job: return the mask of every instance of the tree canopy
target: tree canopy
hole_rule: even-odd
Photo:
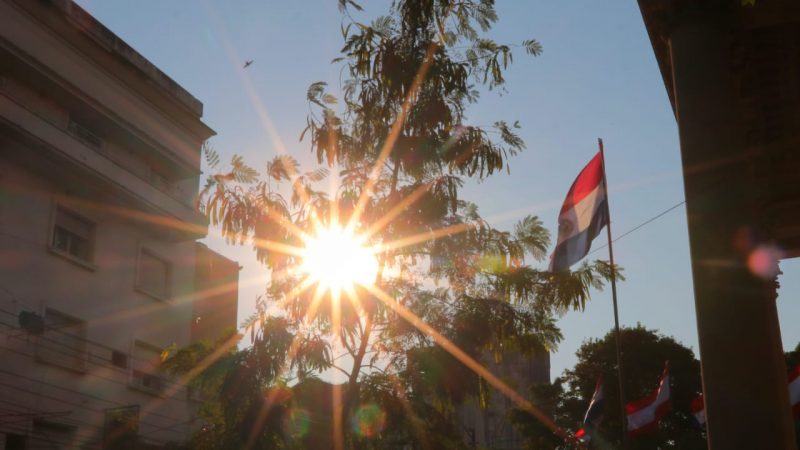
[[[511,169],[511,158],[526,147],[516,131],[520,124],[499,119],[491,125],[471,124],[466,113],[481,93],[502,88],[516,48],[534,57],[543,51],[537,40],[526,40],[514,45],[499,44],[485,36],[497,19],[492,1],[404,0],[393,2],[389,13],[368,23],[354,19],[362,7],[349,0],[342,0],[342,51],[333,63],[342,66],[341,99],[323,82],[312,83],[306,95],[311,110],[300,140],[308,139],[321,167],[303,173],[294,157],[279,154],[260,172],[236,155],[226,168],[212,149],[205,152],[211,174],[200,196],[199,206],[230,243],[252,243],[257,256],[270,272],[270,281],[254,315],[244,323],[253,346],[226,354],[198,373],[221,394],[207,417],[218,425],[206,434],[230,445],[286,446],[293,441],[285,421],[299,414],[283,391],[286,386],[312,383],[325,370],[339,371],[347,382],[332,391],[332,432],[335,445],[368,448],[387,444],[460,449],[463,445],[453,412],[463,399],[485,395],[488,381],[464,363],[510,352],[533,354],[553,349],[562,338],[554,320],[560,312],[584,308],[592,288],[601,288],[612,270],[605,262],[586,263],[569,273],[551,273],[531,267],[530,262],[543,260],[550,244],[549,232],[535,215],[522,218],[511,230],[498,230],[480,216],[477,206],[459,196],[464,182],[482,180]],[[379,266],[376,282],[338,291],[323,289],[301,270],[304,244],[321,229],[343,227],[375,251]],[[217,345],[184,350],[185,364],[173,364],[179,372],[214,354]]]
[[[641,326],[621,329],[622,356],[625,396],[627,402],[645,397],[656,389],[665,364],[669,363],[671,382],[672,409],[668,417],[661,421],[658,432],[639,436],[629,442],[628,449],[703,449],[707,447],[702,431],[691,416],[690,403],[701,391],[700,365],[691,350],[673,339]],[[616,367],[615,336],[612,330],[601,339],[591,339],[585,342],[576,353],[578,361],[574,367],[565,371],[552,385],[538,386],[533,389],[533,397],[548,408],[550,413],[566,428],[575,431],[581,427],[583,418],[595,388],[598,377],[603,376],[605,406],[602,421],[593,434],[593,441],[615,448],[621,447],[621,412],[619,406],[619,385]],[[527,439],[531,448],[572,448],[567,444],[543,433],[539,425],[530,421],[523,412],[516,411],[514,419]]]
[[[691,417],[690,403],[701,391],[700,364],[691,350],[671,338],[637,324],[637,328],[621,328],[626,401],[630,402],[645,396],[655,390],[665,362],[669,362],[671,379],[672,409],[669,415],[661,422],[657,433],[638,436],[627,445],[632,449],[707,449],[704,430]],[[619,448],[621,432],[618,379],[616,369],[615,336],[612,329],[604,338],[587,340],[577,352],[578,362],[552,383],[533,386],[530,392],[534,401],[558,423],[566,429],[576,431],[582,427],[583,418],[593,394],[598,377],[603,377],[605,403],[602,420],[593,433],[592,448]],[[516,409],[511,412],[511,419],[526,441],[526,449],[574,449],[578,447],[554,435],[524,411]],[[800,362],[800,342],[794,350],[785,353],[787,369],[791,372]],[[800,420],[795,420],[796,431],[800,431]]]

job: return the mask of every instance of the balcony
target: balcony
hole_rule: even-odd
[[[167,222],[175,224],[176,220],[185,224],[176,235],[180,239],[195,239],[205,235],[206,219],[193,208],[193,198],[196,188],[196,175],[177,180],[171,180],[154,169],[155,165],[160,164],[157,151],[146,152],[139,148],[135,150],[119,144],[114,139],[107,139],[77,120],[56,102],[41,98],[36,99],[19,84],[4,77],[0,83],[0,127],[7,127],[9,132],[2,134],[12,137],[20,144],[18,151],[11,151],[12,156],[29,159],[28,163],[33,169],[47,171],[49,178],[54,172],[66,177],[65,169],[73,167],[81,174],[74,178],[99,194],[107,193],[110,187],[119,194],[114,198],[136,206],[148,216],[168,217]],[[31,160],[36,154],[43,155],[47,153],[61,161],[49,169],[38,160]],[[38,147],[48,152],[30,152],[31,147]]]

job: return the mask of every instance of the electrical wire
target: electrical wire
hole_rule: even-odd
[[[65,332],[56,327],[47,327],[46,330],[55,332],[71,338],[76,339],[99,348],[113,352],[118,352],[121,350],[109,346],[99,342],[94,341],[82,336]],[[0,314],[5,314],[15,318],[19,317],[16,313],[6,310],[0,308]],[[149,361],[126,353],[126,355],[131,360],[143,362],[149,362]],[[0,325],[2,325],[3,321],[0,321]],[[27,332],[23,334],[31,334]],[[60,345],[66,345],[65,343]],[[17,328],[12,325],[12,327]],[[105,358],[99,357],[103,359]]]
[[[128,368],[122,368],[113,364],[105,364],[110,361],[106,357],[93,353],[89,350],[81,350],[74,347],[41,334],[35,336],[38,341],[44,341],[55,346],[63,348],[63,351],[69,356],[80,358],[90,364],[94,364],[101,367],[116,370],[124,370]],[[45,331],[51,331],[62,335],[69,338],[75,339],[87,344],[114,352],[118,352],[118,350],[80,336],[65,332],[56,328],[48,327]],[[172,379],[160,376],[156,374],[150,374],[168,385],[175,385],[187,389],[188,385],[178,382]],[[125,353],[129,361],[140,362],[149,365],[152,361],[130,355]],[[18,338],[22,336],[30,336],[30,332],[22,332],[17,335],[13,335],[6,333],[7,338]],[[13,325],[0,321],[0,326],[6,326],[12,329],[17,329]],[[16,317],[13,313],[0,309],[0,313],[4,313]],[[107,378],[110,381],[116,381],[111,379]]]
[[[19,378],[45,386],[63,391],[72,394],[77,395],[100,402],[104,402],[116,406],[129,406],[129,405],[90,394],[32,378],[24,375],[0,369],[0,374],[3,374]],[[105,415],[105,411],[97,409],[81,404],[74,403],[66,400],[28,390],[17,385],[4,383],[0,380],[0,386],[5,386],[30,395],[43,397],[92,412]],[[149,415],[154,416],[160,416],[176,423],[183,421],[183,419],[179,419],[161,414],[150,412]],[[140,419],[140,423],[148,426],[157,427],[162,425],[156,424]],[[96,428],[96,425],[86,424]]]
[[[127,382],[122,381],[99,374],[93,371],[86,371],[81,373],[84,375],[90,376],[107,381],[126,387],[132,386]],[[38,358],[36,354],[23,351],[16,348],[0,345],[0,349],[23,356],[34,359]],[[151,413],[155,416],[170,420],[179,420],[172,417],[157,413]],[[177,401],[182,403],[183,399],[181,399],[174,396],[167,399],[170,400]],[[124,406],[126,405],[118,403],[119,406]],[[4,371],[0,370],[0,374]]]
[[[649,224],[662,217],[673,210],[686,203],[686,200],[684,200],[643,222],[631,229],[612,239],[611,243],[614,243],[623,238],[645,226]],[[610,244],[606,243],[598,247],[587,254],[587,256],[597,252],[605,248]]]

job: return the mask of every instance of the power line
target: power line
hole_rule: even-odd
[[[118,348],[115,348],[80,335],[66,332],[57,327],[47,326],[45,331],[52,331],[61,335],[84,342],[98,348],[112,352],[122,351]],[[149,361],[143,358],[139,358],[132,354],[125,353],[129,360],[134,361],[138,361],[147,363]],[[5,314],[14,318],[18,317],[17,313],[0,308],[0,314]],[[39,335],[39,339],[44,339],[52,342],[57,345],[62,345],[74,350],[75,349],[67,345],[53,340]],[[12,324],[14,323],[6,323],[0,319],[0,325],[6,325],[13,329],[18,328]],[[105,360],[102,356],[90,353],[90,355]],[[1,286],[0,288],[9,293],[11,292]],[[26,331],[20,335],[30,334],[31,333]],[[9,337],[18,337],[14,335],[9,335]],[[67,328],[72,325],[66,325]]]
[[[91,370],[82,371],[83,375],[91,376],[126,387],[130,387],[129,383],[106,376],[102,375]],[[3,350],[33,359],[37,357],[35,353],[29,353],[16,348],[3,345],[0,345],[0,350]],[[151,413],[155,416],[158,416],[170,420],[180,420],[169,416],[153,412]],[[184,402],[184,400],[174,395],[170,397],[167,397],[166,399],[180,402]],[[98,365],[102,368],[108,368],[106,366],[96,362],[88,361],[89,363]],[[111,403],[115,403],[114,401],[102,399]],[[5,371],[0,370],[0,374]],[[178,384],[178,386],[186,386],[184,385]],[[116,402],[117,404],[122,405],[121,403]],[[31,380],[39,382],[38,380]],[[20,376],[22,375],[16,374],[16,375]]]
[[[28,381],[76,395],[117,406],[128,406],[121,402],[104,398],[58,385],[35,379],[28,376],[0,369],[0,374],[17,377]],[[36,396],[41,396],[73,406],[97,413],[103,413],[103,411],[92,408],[85,405],[72,403],[64,399],[61,399],[24,389],[18,385],[8,384],[0,382],[0,384],[24,393]],[[152,411],[147,416],[155,416],[172,421],[176,423],[182,420]],[[140,423],[151,426],[157,427],[158,425],[141,420]],[[1,349],[9,350],[9,348],[0,346]]]
[[[26,444],[25,448],[30,450],[39,449],[73,448],[90,450],[96,450],[100,448],[100,443],[95,435],[82,433],[77,432],[77,429],[71,429],[66,436],[47,436],[43,433],[34,434],[35,430],[24,424],[14,424],[2,427],[2,433],[7,435],[12,434],[26,438]]]
[[[71,414],[74,411],[52,411],[36,410],[22,403],[10,401],[6,399],[1,399],[0,405],[6,404],[7,405],[25,409],[29,411],[21,414],[32,416],[22,420],[10,422],[0,422],[0,432],[9,430],[20,432],[24,435],[35,439],[42,436],[35,436],[31,434],[32,429],[24,423],[32,420],[60,416]],[[79,419],[75,417],[70,417],[68,426],[76,426],[70,432],[71,436],[83,439],[85,441],[83,445],[90,445],[89,449],[97,447],[89,441],[96,441],[105,431],[105,427]],[[166,426],[155,427],[157,426],[144,422],[139,419],[139,424],[154,428],[144,433],[138,433],[138,437],[149,435],[158,432],[166,430],[176,432],[173,428],[182,425],[190,425],[191,421],[186,421]],[[85,426],[99,431],[86,433],[80,432],[79,426]],[[172,441],[163,438],[159,439],[147,438],[152,442],[164,444]],[[63,445],[69,445],[72,443],[62,442]],[[0,409],[12,410],[1,406]]]
[[[614,243],[628,235],[649,224],[660,218],[675,209],[686,203],[686,199],[678,203],[636,226],[613,239],[610,243]],[[606,243],[593,250],[587,254],[587,256],[597,252],[605,248],[610,244]]]
[[[119,367],[110,362],[107,357],[93,352],[89,349],[78,349],[71,345],[60,342],[50,337],[47,337],[44,333],[39,335],[34,335],[39,342],[45,341],[48,345],[61,347],[63,352],[68,356],[78,358],[87,363],[96,365],[100,367],[122,371],[126,371],[128,367]],[[82,336],[66,332],[57,328],[47,326],[45,331],[59,334],[72,339],[78,340],[86,344],[111,352],[120,352],[122,351],[94,341]],[[155,374],[149,374],[168,385],[176,385],[183,388],[189,387],[188,384],[181,383],[173,379]],[[139,362],[148,364],[152,361],[137,357],[134,355],[123,352],[129,362]],[[8,339],[22,339],[31,335],[30,332],[24,331],[18,334],[4,333]],[[0,326],[5,326],[13,330],[17,329],[14,325],[5,323],[0,319]],[[13,313],[0,308],[0,314],[6,314],[13,317],[17,316]],[[98,375],[94,375],[115,382],[120,383],[119,381]]]
[[[78,349],[45,335],[35,335],[36,346],[45,342],[47,346],[55,348],[61,347],[60,353],[69,357],[80,358],[81,363],[85,363],[105,369],[114,369],[121,370],[121,368],[109,363],[108,357],[94,352],[89,349]],[[156,433],[170,432],[185,437],[185,431],[179,431],[174,428],[189,425],[195,420],[194,416],[188,420],[179,419],[153,411],[149,411],[148,416],[165,418],[173,423],[169,425],[159,425],[140,419],[139,423],[151,429],[141,435],[149,435]],[[0,370],[0,374],[21,378],[35,383],[111,404],[125,406],[117,401],[96,396],[39,380],[17,373]],[[86,337],[68,333],[55,327],[47,326],[46,331],[75,339],[91,347],[95,347],[102,350],[115,351],[119,350],[94,341]],[[32,335],[28,331],[18,334],[12,333],[17,327],[0,319],[0,329],[7,326],[8,332],[0,332],[0,336],[5,335],[6,339],[24,340]],[[126,387],[130,387],[129,383],[104,375],[93,370],[86,370],[84,374],[111,382]],[[36,354],[23,351],[9,342],[13,346],[0,345],[0,351],[6,351],[30,358],[36,358]],[[37,395],[99,414],[99,410],[67,401],[63,399],[38,393]],[[173,385],[181,388],[188,389],[189,385],[175,380],[154,374],[150,374],[168,386]],[[34,395],[32,391],[13,385],[0,382],[4,386],[27,394]],[[128,361],[150,362],[131,354],[125,353]],[[13,318],[18,317],[15,313],[0,308],[0,315],[4,314]],[[96,425],[82,421],[78,421],[83,425],[98,429]],[[165,399],[182,402],[183,400],[174,395]],[[3,290],[13,299],[17,300],[13,293],[4,288]],[[10,425],[15,426],[15,422],[0,425]]]

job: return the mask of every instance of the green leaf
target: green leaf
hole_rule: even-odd
[[[319,81],[311,84],[307,91],[307,101],[323,106],[325,106],[321,103],[320,98],[324,93],[325,87],[327,86],[327,82]]]
[[[537,40],[533,39],[523,41],[523,46],[528,54],[534,56],[539,56],[543,53],[543,48],[541,44]]]
[[[231,174],[234,180],[240,183],[252,183],[258,178],[258,172],[254,169],[246,164],[240,155],[233,155],[231,162],[232,170]]]
[[[323,102],[327,104],[336,104],[337,102],[337,98],[331,94],[324,94],[322,98]]]
[[[202,145],[202,151],[205,157],[207,166],[211,169],[213,169],[217,167],[220,161],[219,155],[207,142]]]
[[[296,159],[288,155],[278,155],[269,162],[267,164],[267,175],[272,179],[276,181],[289,180],[297,175],[299,164]]]

